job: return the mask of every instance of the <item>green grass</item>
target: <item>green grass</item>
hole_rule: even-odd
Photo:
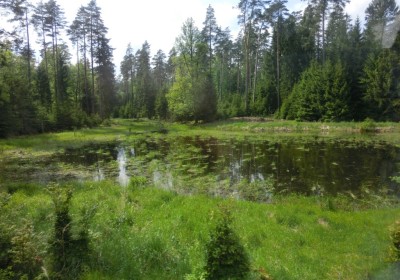
[[[378,128],[378,133],[373,134],[369,133],[365,134],[361,133],[362,128],[366,125],[362,122],[348,122],[332,123],[310,122],[282,121],[273,121],[257,122],[234,120],[222,121],[206,124],[200,124],[196,125],[191,123],[183,124],[157,121],[153,120],[133,120],[113,119],[109,125],[95,128],[85,128],[80,130],[57,133],[48,133],[36,135],[15,137],[8,139],[0,139],[0,155],[8,150],[19,149],[25,149],[32,150],[36,152],[44,152],[66,147],[77,147],[93,142],[122,141],[139,136],[152,134],[154,136],[165,137],[188,136],[199,135],[203,137],[213,136],[222,137],[248,137],[246,136],[267,138],[295,136],[312,137],[318,136],[325,137],[357,137],[363,139],[367,139],[371,138],[400,143],[400,124],[387,122],[373,124]],[[160,134],[156,133],[163,127],[168,131],[167,135]]]
[[[394,205],[371,209],[365,208],[346,208],[340,207],[333,211],[325,198],[293,196],[277,198],[273,204],[265,204],[234,200],[225,200],[198,195],[184,196],[171,192],[148,187],[144,188],[122,188],[109,182],[75,184],[71,208],[73,222],[73,232],[77,233],[82,226],[79,222],[83,216],[90,217],[89,228],[92,252],[92,257],[83,279],[184,279],[185,275],[199,275],[205,264],[205,247],[218,216],[218,208],[220,204],[228,205],[233,215],[233,226],[250,256],[253,271],[266,271],[273,279],[366,279],[371,275],[385,269],[391,244],[389,228],[400,216],[400,209]],[[40,186],[30,185],[21,185],[19,191],[14,184],[13,192],[1,214],[3,224],[6,220],[17,230],[28,220],[33,222],[39,250],[46,259],[46,243],[51,237],[54,218],[52,202],[47,191]]]
[[[183,195],[150,187],[144,188],[122,188],[110,182],[73,184],[74,194],[71,207],[74,234],[77,235],[83,224],[79,221],[89,218],[89,234],[92,251],[91,259],[82,277],[84,279],[185,279],[194,279],[202,273],[205,262],[205,246],[215,225],[219,204],[228,204],[232,211],[234,220],[233,226],[249,254],[254,271],[263,271],[275,279],[367,279],[372,275],[379,274],[387,268],[391,245],[389,227],[400,218],[400,208],[395,204],[385,204],[380,201],[364,202],[345,199],[292,196],[274,198],[273,204],[268,204],[207,197],[202,195]],[[277,139],[291,137],[298,139],[314,137],[355,138],[361,141],[382,140],[400,146],[400,125],[396,123],[373,123],[377,127],[382,127],[379,133],[360,133],[363,123],[301,123],[290,121],[256,122],[242,121],[223,121],[210,124],[181,124],[152,121],[112,120],[111,125],[91,129],[18,137],[0,140],[0,159],[10,157],[38,161],[68,147],[78,147],[98,142],[119,141],[134,141],[139,137],[169,138],[190,136],[228,138]],[[48,242],[52,235],[54,219],[54,208],[49,194],[43,186],[31,183],[13,183],[2,181],[0,185],[0,225],[12,233],[18,232],[29,221],[34,225],[34,240],[38,255],[45,259],[44,266],[49,268]],[[203,184],[213,184],[212,180],[202,180],[192,181],[200,191]],[[29,172],[29,167],[16,164],[15,173],[22,172]],[[167,135],[157,133],[161,127],[169,130]],[[158,153],[145,155],[157,158]]]

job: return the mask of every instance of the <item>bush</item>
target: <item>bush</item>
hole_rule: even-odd
[[[41,273],[42,259],[39,255],[38,250],[34,243],[35,238],[33,229],[33,225],[28,222],[25,226],[16,232],[14,236],[11,240],[12,247],[9,251],[12,261],[12,269],[14,273],[14,278],[25,279],[33,279]]]
[[[89,238],[87,228],[87,221],[83,221],[83,229],[80,230],[78,237],[73,238],[71,229],[72,221],[69,213],[70,201],[72,197],[72,190],[69,188],[62,188],[56,185],[49,188],[55,207],[55,214],[54,235],[51,241],[52,265],[53,279],[73,279],[78,278],[79,274],[82,272],[83,266],[88,259],[89,251]]]
[[[10,274],[11,273],[10,268],[12,261],[10,253],[10,250],[12,246],[10,234],[7,229],[6,225],[2,223],[0,223],[0,279],[9,279],[8,274]]]
[[[225,208],[221,208],[221,217],[217,223],[215,230],[211,234],[211,238],[206,248],[207,253],[206,260],[206,279],[244,279],[250,273],[250,264],[247,253],[246,253],[244,248],[241,244],[239,239],[231,227],[231,218],[229,210]]]
[[[56,219],[54,226],[54,234],[53,239],[51,242],[51,249],[53,266],[52,266],[55,279],[63,279],[63,276],[68,274],[70,269],[71,245],[72,240],[71,231],[71,218],[69,213],[69,209],[70,201],[72,197],[72,191],[68,189],[63,189],[57,186],[53,186],[48,190],[50,190],[55,208]]]
[[[251,182],[247,180],[242,180],[238,185],[238,190],[240,194],[240,197],[244,199],[249,201],[266,202],[270,202],[274,188],[274,180],[271,176],[262,181],[258,180]]]
[[[360,132],[365,133],[372,132],[376,132],[377,128],[375,123],[373,119],[367,118],[364,120],[365,121],[361,123]]]
[[[392,247],[392,255],[393,261],[397,261],[396,262],[400,261],[400,221],[397,221],[394,225],[391,231],[391,238],[393,246]]]
[[[130,190],[133,191],[144,188],[146,186],[147,180],[145,177],[141,176],[135,176],[130,178],[129,185],[128,185]]]

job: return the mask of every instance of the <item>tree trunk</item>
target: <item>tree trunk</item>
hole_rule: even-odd
[[[91,57],[91,79],[92,83],[91,86],[92,100],[91,104],[92,108],[92,113],[96,112],[95,111],[94,104],[95,99],[94,80],[94,51],[93,28],[93,20],[91,16],[90,23],[90,39]]]
[[[258,70],[258,63],[259,49],[256,49],[255,62],[254,73],[254,77],[252,93],[252,99],[253,105],[255,102],[255,98],[256,86]],[[261,30],[260,28],[257,40],[257,44],[258,46],[260,45],[261,37]]]
[[[89,111],[91,110],[91,103],[90,105],[91,100],[90,99],[91,97],[88,91],[87,74],[87,64],[86,45],[86,34],[83,34],[83,41],[84,47],[83,47],[84,65],[84,79],[85,91],[85,96],[86,102],[85,100],[86,109],[87,113],[91,114],[93,112]]]
[[[224,71],[224,54],[222,54],[221,62],[220,67],[220,80],[219,84],[220,82],[219,93],[219,99],[222,100],[223,83]]]
[[[249,32],[247,32],[245,41],[245,112],[247,115],[248,111],[248,102],[249,88],[250,70],[249,51]]]
[[[25,13],[25,20],[27,39],[27,49],[28,47],[27,62],[28,78],[29,94],[31,91],[31,53],[30,42],[29,29],[28,12],[26,8]]]
[[[58,84],[57,79],[58,81],[57,68],[57,60],[56,53],[55,32],[55,27],[53,23],[52,28],[52,48],[53,58],[54,76],[54,86],[55,100],[57,107],[58,105],[58,99],[59,101],[58,94]]]
[[[278,17],[277,26],[277,30],[276,34],[277,34],[276,40],[277,40],[276,44],[277,44],[276,56],[277,70],[276,68],[277,74],[277,100],[278,112],[280,115],[280,50],[279,25],[279,19]]]
[[[77,55],[77,75],[76,79],[77,79],[76,83],[75,100],[75,107],[78,108],[78,97],[80,89],[80,68],[79,51],[79,43],[77,39],[76,43]]]
[[[325,17],[327,6],[327,0],[325,0],[323,1],[322,14],[322,63],[324,66],[325,62]]]

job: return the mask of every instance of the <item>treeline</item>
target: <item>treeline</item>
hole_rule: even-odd
[[[364,27],[359,18],[353,20],[344,11],[347,0],[311,0],[302,12],[288,12],[286,0],[256,1],[242,0],[237,4],[240,11],[238,18],[241,29],[237,38],[233,39],[229,29],[218,26],[213,7],[209,6],[202,27],[198,28],[190,17],[183,25],[181,32],[168,56],[159,50],[150,63],[150,47],[147,42],[135,53],[129,45],[121,67],[121,78],[119,86],[120,105],[119,115],[125,117],[155,117],[194,121],[237,116],[263,116],[274,115],[279,118],[315,121],[363,120],[367,118],[378,120],[400,120],[400,93],[399,82],[400,44],[399,40],[400,16],[395,0],[373,0],[366,10]]]
[[[400,90],[399,86],[400,68],[400,12],[395,0],[372,0],[365,12],[365,23],[346,15],[344,9],[348,0],[311,0],[303,11],[289,12],[286,0],[242,0],[238,2],[240,32],[236,38],[232,37],[230,29],[218,26],[213,7],[209,6],[200,29],[191,18],[183,23],[181,33],[167,56],[161,49],[151,58],[150,44],[146,42],[136,51],[129,45],[120,67],[120,76],[116,79],[113,61],[113,53],[99,7],[94,0],[79,8],[74,21],[70,24],[66,23],[63,10],[55,0],[50,0],[33,6],[26,0],[0,0],[0,8],[18,28],[10,30],[0,30],[0,136],[96,125],[104,119],[110,117],[172,119],[182,121],[209,121],[219,118],[238,116],[263,116],[274,115],[279,118],[315,121],[363,120],[367,118],[378,120],[400,120]],[[30,34],[33,30],[38,34],[41,61],[35,61]],[[70,38],[77,61],[71,62],[71,52],[64,38]]]
[[[70,25],[66,22],[63,9],[53,0],[41,2],[34,6],[26,0],[0,0],[0,12],[7,14],[10,22],[16,27],[10,30],[0,29],[0,136],[6,136],[10,134],[20,134],[67,129],[78,127],[96,125],[112,114],[116,101],[116,90],[115,69],[112,61],[113,55],[113,50],[110,46],[106,28],[101,17],[101,10],[93,0],[78,10],[75,20]],[[33,44],[30,39],[33,31],[37,34],[38,42],[41,47],[39,51],[41,60],[35,62]],[[71,54],[65,38],[69,38],[75,47],[77,60],[75,64],[71,63]]]

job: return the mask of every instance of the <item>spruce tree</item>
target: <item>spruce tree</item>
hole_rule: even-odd
[[[232,228],[232,219],[229,210],[225,208],[221,208],[221,216],[214,230],[211,234],[211,238],[206,248],[207,253],[206,258],[206,279],[245,279],[250,271],[250,262],[247,254],[237,235]]]

